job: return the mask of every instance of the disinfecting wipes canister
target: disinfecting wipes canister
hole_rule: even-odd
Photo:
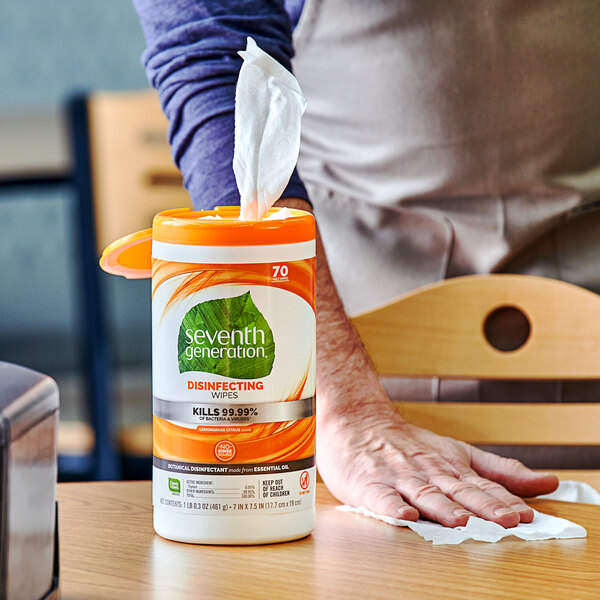
[[[295,210],[286,218],[277,220],[277,208],[263,221],[239,221],[239,208],[229,207],[206,212],[168,211],[155,216],[152,232],[153,398],[153,486],[154,528],[162,536],[174,540],[202,543],[246,544],[290,540],[307,535],[314,527],[315,485],[315,226],[312,214]]]

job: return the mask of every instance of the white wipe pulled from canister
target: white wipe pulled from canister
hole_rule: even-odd
[[[306,101],[294,76],[276,60],[260,49],[252,38],[248,38],[246,50],[238,52],[244,60],[236,88],[235,113],[235,139],[233,168],[240,195],[241,220],[260,220],[280,197],[290,179],[298,158],[300,141],[301,117],[306,107]]]

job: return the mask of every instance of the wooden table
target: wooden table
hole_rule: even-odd
[[[469,541],[457,546],[434,546],[406,528],[395,528],[378,521],[335,510],[336,501],[320,483],[317,491],[318,515],[316,528],[311,536],[297,542],[251,547],[194,546],[166,541],[153,533],[149,482],[67,483],[58,485],[60,513],[61,591],[63,600],[106,599],[176,599],[319,598],[367,599],[388,598],[417,599],[496,599],[600,599],[600,506],[537,500],[530,502],[536,509],[572,520],[588,528],[588,538],[558,541],[528,542],[508,538],[494,544]],[[580,472],[568,476],[587,481],[600,490],[600,476]]]

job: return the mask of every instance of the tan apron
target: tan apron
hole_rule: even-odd
[[[307,0],[294,37],[296,56],[292,65],[308,101],[303,130],[299,169],[312,197],[335,282],[350,315],[376,306],[422,284],[457,275],[508,271],[550,275],[600,292],[600,4],[595,0],[361,0]],[[477,400],[560,400],[566,387],[573,399],[580,399],[578,384],[542,384],[464,385],[460,382],[424,381],[391,389],[395,397]]]

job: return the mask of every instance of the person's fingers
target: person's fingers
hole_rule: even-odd
[[[474,516],[473,512],[467,509],[463,506],[447,497],[437,486],[420,479],[412,478],[401,480],[397,487],[410,504],[418,509],[419,513],[428,519],[449,527],[465,526],[470,516]]]
[[[533,510],[520,498],[512,494],[499,484],[472,473],[472,474],[460,477],[465,481],[474,485],[490,496],[494,496],[519,514],[519,522],[528,523],[532,521],[534,516]]]
[[[399,519],[414,521],[418,520],[419,514],[418,510],[405,502],[399,492],[386,484],[380,483],[372,483],[366,487],[364,498],[364,506],[371,511],[377,514],[388,516]]]
[[[519,513],[511,508],[510,506],[498,498],[481,490],[478,486],[461,479],[447,475],[433,477],[432,482],[436,484],[443,493],[450,498],[475,514],[483,518],[497,523],[507,528],[516,526],[519,522]]]
[[[487,479],[498,482],[511,492],[518,495],[527,497],[550,493],[558,487],[558,479],[555,475],[548,473],[537,473],[529,469],[517,460],[509,458],[504,458],[474,447],[472,449],[471,466],[479,475]]]

